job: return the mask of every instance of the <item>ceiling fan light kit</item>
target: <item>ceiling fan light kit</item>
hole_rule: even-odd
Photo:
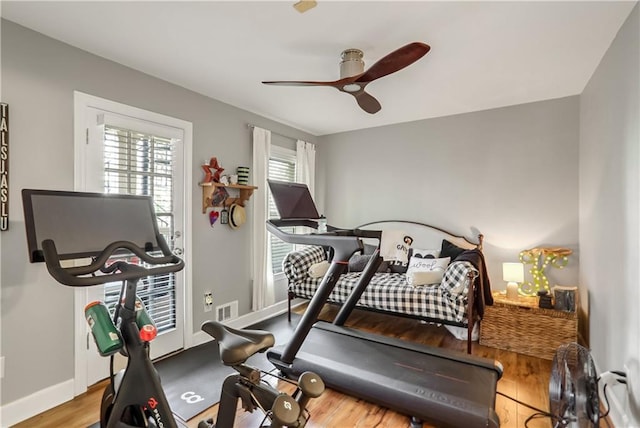
[[[373,81],[406,68],[428,53],[431,46],[421,42],[412,42],[390,53],[372,65],[368,70],[364,71],[363,51],[353,48],[344,50],[341,55],[340,70],[340,79],[335,81],[263,81],[262,84],[286,86],[331,86],[343,92],[353,95],[360,107],[367,113],[376,114],[381,108],[380,103],[371,95],[365,91],[365,86]]]

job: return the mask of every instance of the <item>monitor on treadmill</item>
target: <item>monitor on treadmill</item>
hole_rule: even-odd
[[[281,219],[285,220],[294,219],[319,219],[320,217],[307,185],[299,183],[285,182],[268,180],[268,182],[273,198]]]
[[[130,195],[24,189],[22,192],[29,257],[31,262],[43,262],[42,241],[46,239],[53,240],[60,259],[77,259],[95,256],[110,244],[116,241],[128,241],[136,244],[147,252],[159,249],[164,243],[158,229],[153,203],[150,197]]]

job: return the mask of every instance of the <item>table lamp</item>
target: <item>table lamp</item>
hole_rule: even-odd
[[[518,283],[522,283],[524,280],[524,268],[522,263],[503,263],[503,280],[508,282],[507,287],[507,298],[511,300],[516,300],[518,297]]]

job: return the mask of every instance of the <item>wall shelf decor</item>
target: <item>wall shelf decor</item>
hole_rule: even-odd
[[[253,192],[258,187],[249,185],[231,184],[227,185],[216,182],[205,182],[199,184],[202,188],[202,212],[206,213],[207,208],[218,207],[228,207],[233,204],[237,204],[245,207],[245,202],[252,196]],[[214,202],[214,193],[219,189],[224,189],[225,191],[231,189],[236,189],[238,197],[228,196],[221,202],[223,203]]]

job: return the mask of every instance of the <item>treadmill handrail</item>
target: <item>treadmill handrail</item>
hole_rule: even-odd
[[[92,286],[114,281],[135,280],[143,277],[179,271],[184,268],[184,261],[173,254],[163,251],[164,256],[153,256],[144,251],[134,243],[126,241],[120,241],[114,242],[107,246],[89,265],[65,268],[61,266],[57,250],[53,240],[47,239],[42,242],[42,247],[47,268],[52,277],[64,285],[80,287]],[[122,249],[129,250],[143,261],[156,267],[135,269],[130,271],[115,271],[106,266],[107,261],[116,252]],[[93,275],[98,272],[107,273],[104,275]]]
[[[341,230],[334,227],[327,227],[330,232],[324,233],[317,233],[297,234],[284,231],[282,227],[308,226],[306,227],[317,228],[317,223],[311,220],[277,219],[271,219],[266,222],[267,230],[286,243],[322,246],[329,246],[335,251],[329,268],[318,287],[305,312],[298,324],[292,337],[285,347],[282,358],[287,364],[292,362],[314,323],[317,321],[319,314],[334,288],[340,275],[346,272],[348,265],[348,261],[355,252],[363,249],[363,244],[356,231]]]

